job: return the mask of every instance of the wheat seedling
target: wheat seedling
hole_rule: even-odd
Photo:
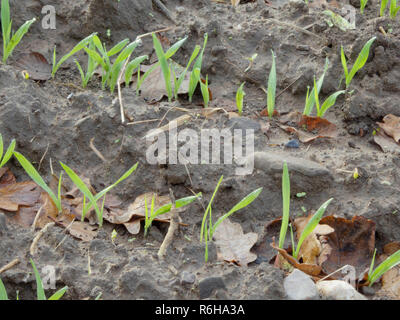
[[[191,104],[193,96],[198,84],[200,78],[201,77],[196,75],[193,71],[197,69],[199,69],[201,74],[201,72],[202,64],[204,52],[208,41],[208,35],[209,34],[205,33],[204,38],[203,47],[193,66],[193,70],[190,77],[189,88],[188,94],[189,98],[189,101]]]
[[[275,56],[273,50],[271,50],[272,54],[272,64],[268,80],[267,99],[267,105],[268,115],[270,119],[272,118],[274,111],[275,107],[276,89],[276,80],[277,82],[276,75],[276,71]]]
[[[372,261],[370,267],[368,275],[368,280],[369,286],[371,286],[385,273],[400,263],[400,250],[397,251],[390,256],[386,259],[374,270],[373,269],[375,260],[376,250],[377,249],[375,249]]]
[[[334,93],[327,98],[322,105],[323,106],[320,106],[318,94],[317,85],[316,81],[314,76],[314,95],[317,112],[317,117],[318,117],[322,118],[327,110],[335,104],[338,96],[345,93],[345,90],[338,91]]]
[[[4,147],[3,143],[3,139],[1,133],[0,135],[0,168],[2,168],[9,160],[12,156],[15,148],[16,143],[15,139],[12,140],[3,158],[3,147]]]
[[[1,20],[3,40],[3,57],[2,62],[5,64],[17,45],[19,44],[23,37],[28,31],[30,27],[36,20],[35,18],[25,22],[16,32],[12,34],[12,21],[10,17],[10,11],[9,0],[1,0]]]
[[[238,113],[241,117],[243,110],[243,102],[245,94],[244,90],[243,90],[245,83],[246,82],[243,82],[238,89],[236,95],[236,103],[238,111]]]

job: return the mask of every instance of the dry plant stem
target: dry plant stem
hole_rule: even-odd
[[[1,268],[0,269],[0,274],[1,274],[6,271],[12,268],[16,265],[20,263],[20,262],[19,258],[17,258],[15,259],[6,265]]]
[[[36,228],[37,222],[41,214],[43,207],[47,205],[48,199],[47,197],[46,200],[45,204],[42,205],[39,209],[32,224],[32,232],[34,232]]]
[[[288,27],[292,29],[295,29],[303,33],[308,35],[313,36],[325,42],[326,39],[323,38],[316,34],[296,25],[288,23],[274,19],[268,19],[268,22],[271,22],[280,25]]]
[[[67,233],[55,248],[56,251],[60,245],[65,241],[68,236],[68,235]],[[75,218],[74,218],[69,225],[65,228],[65,232],[68,232],[70,228],[75,221]]]
[[[177,212],[181,210],[175,208],[175,198],[172,189],[170,187],[170,197],[172,204],[173,202],[173,207],[171,210],[172,215],[171,216],[170,225],[168,231],[164,240],[158,252],[158,257],[162,259],[165,255],[168,248],[172,242],[174,235],[175,232],[178,228],[179,213]]]
[[[90,147],[95,154],[105,163],[107,162],[107,161],[98,149],[95,147],[93,141],[94,143],[94,139],[93,137],[90,141]]]
[[[175,18],[173,16],[169,9],[159,0],[153,0],[153,4],[169,19],[176,24]]]
[[[279,97],[287,90],[299,80],[303,75],[300,75],[298,78],[291,83],[278,94],[276,96],[276,100]]]
[[[46,224],[44,228],[39,231],[33,240],[33,241],[30,247],[30,255],[33,256],[37,253],[37,246],[40,239],[43,235],[47,231],[49,227],[53,226],[56,224],[53,222],[49,222],[51,223]]]
[[[147,123],[159,121],[161,119],[150,119],[146,120],[138,121],[127,123],[127,125],[133,125]]]
[[[38,171],[40,171],[41,165],[48,151],[49,147],[49,143],[48,142],[47,147],[39,163],[38,167]]]

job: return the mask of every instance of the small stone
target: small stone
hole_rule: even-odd
[[[329,280],[325,281],[319,281],[316,285],[319,293],[324,299],[329,300],[368,300],[367,298],[358,292],[348,283],[344,281],[338,280]]]
[[[186,271],[183,271],[181,277],[181,284],[184,285],[190,285],[195,283],[196,277],[195,275]]]
[[[361,287],[361,290],[364,295],[371,296],[375,295],[375,293],[376,293],[374,288],[368,286],[365,286]]]
[[[205,299],[211,296],[215,290],[222,289],[226,289],[223,279],[220,277],[210,277],[204,279],[200,281],[199,286],[200,295],[200,299]]]
[[[318,300],[319,298],[318,292],[315,284],[313,280],[306,274],[298,269],[294,269],[290,275],[284,279],[284,288],[289,299],[292,300]]]
[[[300,144],[298,140],[296,139],[292,139],[294,140],[291,140],[285,144],[285,147],[288,148],[299,148],[300,146]]]

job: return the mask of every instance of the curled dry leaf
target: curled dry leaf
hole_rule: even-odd
[[[51,70],[52,68],[46,59],[41,53],[37,52],[30,52],[28,53],[23,53],[18,56],[16,60],[15,65],[20,69],[28,72],[30,79],[35,80],[39,80],[43,81],[51,79]]]
[[[391,114],[387,114],[383,119],[383,122],[377,122],[378,125],[384,130],[386,134],[390,136],[398,143],[400,142],[400,117]]]
[[[354,266],[358,274],[364,271],[370,264],[375,246],[375,222],[364,217],[360,216],[355,216],[350,220],[343,218],[332,216],[328,216],[321,219],[320,224],[326,224],[333,228],[335,231],[323,237],[326,242],[326,247],[330,247],[330,253],[326,254],[324,259],[320,259],[320,263],[325,273],[329,274],[335,271],[345,265],[350,265]]]
[[[318,259],[323,251],[330,250],[330,247],[320,239],[320,236],[325,236],[330,234],[336,231],[328,225],[322,224],[318,224],[312,232],[304,241],[300,249],[299,254],[299,259],[302,258],[303,263],[312,264],[320,264]],[[309,221],[312,217],[312,214],[307,217],[302,217],[295,219],[294,224],[296,228],[296,235],[297,239],[299,239],[304,229]]]
[[[55,220],[57,224],[65,228],[70,235],[85,242],[89,242],[93,240],[97,236],[98,230],[96,226],[91,225],[86,222],[76,221],[74,214],[65,213],[65,212]]]
[[[314,131],[319,135],[332,137],[332,138],[336,136],[337,132],[337,128],[334,124],[323,118],[317,117],[312,117],[304,115],[303,115],[298,123],[299,126],[304,128],[308,131]]]
[[[400,144],[395,142],[392,138],[388,136],[381,130],[379,130],[374,136],[374,142],[381,147],[382,151],[386,153],[389,152],[397,154],[400,154]]]
[[[244,234],[241,225],[238,223],[233,223],[227,218],[218,226],[214,234],[214,238],[218,251],[218,257],[222,260],[236,263],[241,266],[245,266],[257,259],[257,255],[249,251],[257,241],[258,237],[257,233],[250,233]]]
[[[7,167],[4,167],[0,168],[0,188],[6,187],[8,185],[14,184],[16,183],[16,179],[12,172]]]

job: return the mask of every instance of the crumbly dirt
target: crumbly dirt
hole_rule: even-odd
[[[400,161],[399,154],[383,152],[372,140],[376,123],[389,113],[400,116],[400,19],[378,18],[378,1],[369,1],[364,14],[356,13],[356,30],[344,31],[326,26],[321,7],[309,7],[301,1],[243,1],[235,11],[230,5],[207,1],[168,0],[164,2],[174,16],[173,21],[151,5],[151,1],[63,0],[56,5],[57,30],[43,30],[37,21],[14,53],[38,51],[51,61],[54,44],[60,56],[89,34],[96,31],[109,46],[127,37],[133,39],[138,35],[167,27],[175,28],[163,34],[172,44],[185,35],[189,38],[173,59],[184,66],[196,44],[202,45],[204,33],[209,33],[209,41],[205,52],[202,73],[209,75],[215,106],[234,105],[236,89],[246,80],[244,117],[231,119],[223,111],[207,118],[199,114],[181,127],[198,131],[203,128],[255,128],[255,152],[267,152],[257,157],[253,174],[246,176],[235,176],[235,165],[149,165],[146,160],[146,141],[142,138],[148,131],[157,127],[159,121],[123,126],[121,121],[117,96],[101,90],[95,80],[86,90],[81,89],[79,74],[71,58],[51,81],[39,82],[25,80],[11,59],[9,65],[0,65],[0,131],[7,143],[15,137],[18,151],[37,164],[41,163],[40,174],[50,178],[50,157],[56,173],[60,171],[59,161],[63,161],[85,177],[89,177],[95,189],[100,190],[117,180],[132,164],[139,162],[138,171],[113,191],[127,207],[138,195],[152,191],[168,196],[170,186],[177,198],[192,195],[191,191],[203,193],[203,205],[207,204],[220,176],[224,174],[224,180],[214,202],[213,213],[218,216],[256,188],[265,188],[259,198],[248,207],[234,214],[231,219],[240,223],[245,232],[256,232],[264,240],[264,225],[282,215],[281,170],[267,163],[275,161],[267,155],[298,158],[299,168],[291,173],[292,194],[306,191],[306,197],[291,199],[292,215],[302,215],[302,209],[315,210],[330,197],[334,198],[326,213],[349,218],[355,215],[362,215],[376,222],[377,248],[391,241],[400,241]],[[56,266],[57,288],[68,285],[67,299],[93,299],[102,291],[102,299],[285,299],[283,284],[284,273],[268,263],[267,258],[258,259],[246,268],[218,261],[213,246],[209,263],[204,264],[204,247],[198,240],[204,208],[196,201],[180,215],[186,226],[181,226],[164,260],[157,259],[157,251],[165,236],[169,225],[155,222],[148,237],[130,235],[124,227],[106,223],[92,243],[85,243],[65,234],[64,229],[57,226],[50,227],[40,241],[35,261],[39,268],[49,265]],[[372,36],[376,36],[367,64],[352,80],[352,95],[339,98],[335,107],[327,111],[326,118],[338,127],[337,139],[319,139],[296,148],[284,147],[291,137],[273,120],[267,133],[262,129],[269,119],[257,115],[266,106],[266,95],[260,87],[265,87],[272,61],[271,48],[275,51],[277,67],[277,110],[282,114],[303,109],[307,85],[312,85],[314,74],[321,75],[326,57],[331,61],[322,90],[322,98],[337,90],[342,74],[340,51],[341,44],[352,64],[362,47]],[[18,290],[21,299],[34,299],[35,283],[29,260],[29,248],[35,234],[8,221],[6,230],[0,229],[0,267],[18,257],[22,262],[1,275],[12,299]],[[134,88],[123,87],[122,94],[127,115],[136,121],[165,118],[162,125],[186,113],[175,109],[165,114],[172,107],[201,109],[199,92],[191,105],[183,95],[182,101],[149,103],[135,93]],[[41,9],[48,1],[32,0],[28,5],[11,0],[13,25],[17,26],[34,16],[41,17]],[[146,37],[134,55],[150,54],[150,62],[156,59],[150,36]],[[27,177],[14,158],[8,165],[21,182]],[[92,137],[96,146],[106,159],[105,163],[89,148]],[[244,72],[253,53],[259,54],[249,72]],[[357,168],[362,176],[355,180],[350,172]],[[115,242],[110,241],[113,228],[119,233]],[[380,27],[391,33],[383,35]],[[77,58],[86,61],[81,53]]]

